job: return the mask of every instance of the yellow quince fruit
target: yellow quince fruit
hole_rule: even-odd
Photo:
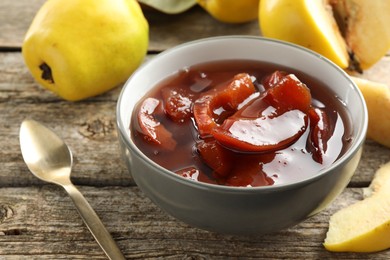
[[[336,1],[328,0],[261,0],[259,10],[259,24],[263,36],[288,41],[311,49],[319,53],[328,58],[344,69],[348,68],[354,70],[360,71],[368,68],[374,64],[388,52],[390,47],[390,1],[374,0],[340,0]]]
[[[360,252],[375,252],[390,248],[390,162],[380,168],[375,174],[373,181],[365,191],[366,198],[340,210],[330,217],[329,224],[329,228],[324,243],[325,248],[330,251],[343,252],[341,251]]]
[[[259,0],[197,0],[198,4],[204,9],[212,16],[216,19],[222,22],[229,23],[242,23],[252,21],[258,19],[258,12]]]
[[[41,85],[57,94],[66,100],[75,101],[98,95],[115,87],[127,79],[142,62],[146,54],[148,45],[148,24],[137,1],[130,0],[49,0],[38,11],[27,32],[22,47],[22,53],[26,64],[36,81]]]

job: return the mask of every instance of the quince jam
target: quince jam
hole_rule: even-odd
[[[294,182],[311,177],[334,162],[345,152],[351,141],[351,125],[348,112],[341,101],[320,82],[300,72],[274,65],[250,61],[239,61],[235,60],[202,64],[184,69],[164,80],[141,100],[135,110],[130,127],[133,141],[143,153],[159,165],[191,180],[222,185],[246,187],[274,185]]]

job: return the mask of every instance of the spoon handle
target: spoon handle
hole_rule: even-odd
[[[125,258],[118,247],[116,243],[101,221],[96,213],[85,198],[76,187],[72,184],[68,184],[63,186],[71,198],[75,205],[80,215],[88,228],[100,246],[108,257],[110,259],[116,260],[125,259]]]

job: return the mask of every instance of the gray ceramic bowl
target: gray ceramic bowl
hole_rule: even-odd
[[[205,39],[187,43],[165,51],[139,68],[125,84],[117,103],[117,125],[121,150],[129,170],[140,189],[158,206],[174,217],[192,226],[216,232],[235,234],[254,234],[274,232],[295,225],[323,209],[339,195],[349,182],[359,162],[367,127],[367,109],[362,96],[357,87],[344,72],[328,60],[306,49],[290,44],[259,37],[228,36]],[[252,188],[219,186],[192,181],[179,176],[172,172],[161,167],[145,156],[131,140],[129,126],[134,106],[147,92],[163,79],[184,67],[210,61],[233,59],[258,60],[295,68],[323,82],[339,96],[349,110],[352,120],[353,142],[349,150],[330,167],[309,178],[291,184]]]

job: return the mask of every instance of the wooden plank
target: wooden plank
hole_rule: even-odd
[[[136,258],[201,259],[254,258],[258,257],[280,259],[284,258],[327,259],[333,258],[344,259],[385,259],[390,257],[390,250],[374,254],[330,253],[325,250],[322,245],[328,226],[328,217],[337,210],[363,198],[361,189],[348,189],[327,209],[313,217],[294,227],[271,234],[250,236],[236,236],[213,233],[189,227],[185,224],[174,219],[163,212],[139,191],[137,187],[108,187],[102,188],[80,187],[81,191],[86,197],[103,221],[125,255],[130,259]],[[53,185],[47,185],[39,188],[0,188],[0,219],[0,258],[10,255],[24,259],[60,259],[73,259],[77,258],[104,259],[104,256],[78,215],[72,203],[61,188]]]
[[[72,177],[76,184],[100,186],[119,185],[132,185],[133,181],[127,171],[119,154],[117,135],[115,128],[115,103],[103,103],[99,102],[93,103],[68,103],[20,104],[16,106],[12,104],[0,104],[0,110],[4,112],[0,122],[4,127],[0,129],[0,133],[2,149],[0,151],[0,162],[5,166],[0,170],[1,186],[21,186],[41,183],[29,174],[20,154],[18,133],[20,124],[25,118],[32,118],[42,122],[56,131],[72,149],[75,161],[73,169]],[[362,160],[349,186],[358,187],[367,186],[371,180],[373,175],[380,165],[390,161],[390,150],[372,141],[367,141],[365,145]]]
[[[19,50],[25,33],[35,13],[45,0],[0,0],[0,144],[2,148],[0,154],[0,259],[106,259],[78,215],[71,201],[60,187],[43,183],[30,174],[21,157],[18,138],[19,126],[23,119],[29,117],[41,121],[56,131],[70,145],[75,157],[72,179],[89,201],[128,258],[199,259],[274,258],[321,259],[390,259],[390,250],[372,254],[336,253],[327,252],[322,246],[329,218],[335,211],[361,199],[363,188],[369,184],[377,168],[382,164],[390,160],[390,150],[369,140],[365,144],[362,160],[349,186],[328,209],[298,225],[273,234],[253,236],[233,236],[213,233],[189,227],[167,215],[151,202],[138,188],[127,171],[120,157],[115,129],[115,107],[121,86],[103,95],[80,102],[65,102],[36,84],[24,64]],[[181,43],[206,37],[222,35],[260,35],[257,22],[238,25],[223,24],[215,20],[198,6],[185,13],[177,15],[166,15],[154,12],[144,12],[150,24],[150,42],[148,59],[154,58],[154,54]],[[390,84],[390,58],[388,55],[372,68],[359,76]]]
[[[20,123],[26,118],[30,117],[43,123],[55,130],[66,142],[71,147],[75,159],[72,176],[76,184],[100,186],[121,185],[132,185],[133,181],[127,171],[119,154],[117,135],[115,128],[115,103],[89,102],[81,103],[56,102],[52,103],[30,104],[20,104],[16,107],[12,104],[0,104],[0,110],[5,112],[0,121],[4,128],[0,129],[0,140],[8,140],[2,142],[2,148],[0,152],[0,162],[5,166],[0,171],[1,186],[22,186],[32,184],[42,183],[31,176],[23,162],[20,152],[18,134]],[[390,160],[390,150],[371,141],[366,141],[363,158],[355,175],[352,180],[351,186],[358,187],[367,186],[376,170],[380,165]]]
[[[130,185],[134,184],[119,155],[117,136],[115,129],[115,115],[116,103],[121,87],[115,89],[98,97],[79,102],[71,102],[63,101],[48,91],[36,84],[24,64],[20,53],[15,52],[0,53],[0,110],[2,114],[0,118],[0,140],[3,148],[0,152],[0,162],[7,166],[0,169],[1,186],[22,186],[32,184],[43,184],[29,174],[20,154],[18,135],[20,124],[25,118],[32,118],[42,122],[55,130],[59,135],[65,139],[72,149],[75,157],[75,162],[72,177],[76,184],[101,186],[106,185]],[[366,186],[370,182],[375,171],[380,165],[390,160],[390,150],[373,142],[369,141],[366,143],[362,161],[350,185],[356,187]],[[384,63],[390,65],[390,58]],[[102,162],[101,158],[109,158]],[[147,58],[153,58],[153,54]]]
[[[40,7],[46,0],[20,0],[16,1],[8,0],[2,0],[0,3],[0,22],[1,26],[0,37],[0,47],[13,48],[20,48],[22,42],[25,34],[35,14]]]
[[[21,103],[62,102],[64,101],[51,92],[46,90],[35,82],[27,67],[24,62],[21,52],[0,52],[0,102],[5,103],[16,104]],[[84,102],[100,102],[105,101],[112,102],[116,102],[117,99],[121,90],[122,85],[121,83],[118,87],[104,94],[89,100],[84,100]],[[144,59],[147,61],[156,55],[149,55]]]
[[[79,184],[100,186],[105,185],[131,185],[132,181],[119,154],[119,145],[116,132],[115,123],[115,102],[79,103],[55,102],[54,103],[30,104],[21,104],[17,106],[14,104],[6,104],[0,103],[0,110],[4,113],[1,118],[0,123],[4,126],[0,131],[0,135],[2,147],[0,154],[0,161],[3,166],[0,172],[1,186],[20,186],[27,185],[32,183],[37,184],[41,182],[32,177],[23,162],[20,152],[18,135],[21,122],[26,118],[32,118],[41,122],[55,130],[66,142],[70,147],[73,153],[74,159],[74,164],[72,177],[75,182]]]
[[[257,21],[239,25],[234,25],[222,23],[214,19],[201,8],[197,6],[184,13],[176,15],[167,15],[159,12],[148,10],[144,11],[145,16],[149,23],[150,31],[150,39],[149,50],[154,52],[163,50],[181,43],[201,38],[214,36],[239,34],[240,35],[260,35]],[[0,33],[0,47],[7,48],[20,48],[22,44],[24,36],[33,18],[45,0],[20,0],[16,1],[8,0],[2,0],[0,3],[0,23],[2,26]]]
[[[144,12],[150,26],[150,38],[149,51],[161,51],[185,42],[196,40],[209,37],[227,35],[251,35],[260,36],[260,29],[257,21],[241,24],[230,24],[219,22],[212,17],[201,8],[197,6],[184,13],[177,15],[167,15],[156,12]]]

